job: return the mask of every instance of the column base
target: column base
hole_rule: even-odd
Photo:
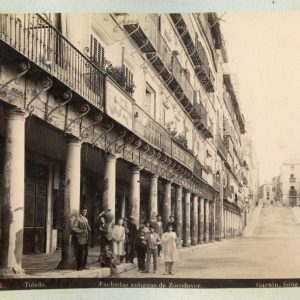
[[[190,247],[191,245],[191,241],[189,240],[187,241],[183,241],[183,245],[181,246],[186,247]]]
[[[57,269],[64,270],[70,270],[75,269],[76,265],[76,260],[61,260],[58,265],[57,268]]]
[[[25,275],[25,273],[24,269],[19,267],[20,268],[7,267],[5,268],[0,268],[0,278],[6,278],[20,276]]]
[[[191,244],[191,246],[196,246],[198,244],[197,241],[192,241]]]
[[[215,241],[221,241],[223,239],[219,237],[217,237],[216,236]]]

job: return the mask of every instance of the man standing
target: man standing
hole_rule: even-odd
[[[160,239],[158,234],[154,232],[155,229],[153,225],[150,225],[150,232],[147,237],[147,253],[146,268],[145,273],[149,273],[151,256],[153,257],[153,273],[156,273],[157,269],[157,250],[158,246],[160,243]]]
[[[126,255],[126,262],[128,262],[133,263],[133,262],[135,255],[135,244],[137,236],[137,227],[135,223],[135,218],[132,216],[130,216],[129,219],[129,223],[127,224],[128,232],[128,239]]]
[[[87,262],[88,250],[88,243],[90,228],[88,221],[86,217],[87,213],[87,208],[83,206],[80,210],[80,214],[79,215],[74,221],[72,225],[72,230],[74,234],[75,240],[76,253],[77,267],[77,271],[80,271],[84,269],[88,269],[86,266]]]
[[[161,239],[163,232],[163,225],[161,220],[161,216],[159,215],[157,215],[156,218],[157,219],[155,223],[154,222],[155,232],[156,233],[159,235],[160,239]],[[161,244],[159,244],[158,247],[158,257],[160,257],[161,248]]]

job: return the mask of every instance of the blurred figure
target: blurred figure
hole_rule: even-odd
[[[135,255],[135,245],[137,237],[137,227],[135,223],[135,219],[133,216],[129,216],[129,221],[127,225],[128,231],[128,238],[126,254],[126,262],[128,262],[133,263]]]
[[[157,269],[157,248],[160,243],[160,239],[157,233],[155,233],[155,229],[153,225],[150,225],[150,232],[147,237],[147,253],[146,268],[145,273],[149,273],[151,256],[153,257],[153,273],[156,273]]]
[[[144,272],[145,270],[145,263],[147,248],[147,240],[146,235],[144,231],[140,231],[138,235],[136,240],[135,247],[137,254],[138,266],[138,270]]]
[[[154,224],[155,230],[155,234],[156,232],[159,236],[161,238],[164,231],[163,228],[163,224],[161,220],[161,216],[159,215],[157,215],[156,218],[156,222]],[[158,257],[160,257],[161,248],[161,244],[159,244],[158,247]]]
[[[173,271],[174,263],[178,258],[178,254],[176,245],[176,241],[177,237],[175,231],[174,233],[173,228],[171,224],[169,224],[167,228],[167,232],[165,232],[162,236],[162,246],[163,258],[165,262],[165,270],[164,275],[174,275]]]
[[[117,260],[117,264],[119,264],[124,261],[123,260],[125,252],[124,250],[125,236],[125,229],[123,226],[123,220],[124,219],[120,218],[115,225],[112,230],[113,246],[113,252],[115,256],[116,254]]]

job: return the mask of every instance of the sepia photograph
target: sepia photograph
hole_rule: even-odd
[[[81,12],[0,12],[0,292],[12,290],[100,288],[168,288],[172,289],[245,288],[294,288],[300,286],[300,145],[299,132],[300,24],[300,11],[201,11],[132,13],[128,12],[86,12]]]

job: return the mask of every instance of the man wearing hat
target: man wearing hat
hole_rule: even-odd
[[[133,262],[135,255],[135,244],[137,236],[137,227],[135,223],[135,219],[133,216],[129,216],[129,221],[127,225],[128,231],[128,240],[126,254],[126,262],[128,262],[133,263]]]
[[[88,250],[88,243],[90,228],[88,221],[86,217],[87,213],[87,208],[83,205],[80,210],[80,213],[78,217],[76,217],[72,224],[72,231],[74,235],[75,239],[76,254],[77,266],[77,270],[80,271],[84,269],[88,269],[86,266],[87,262]]]

